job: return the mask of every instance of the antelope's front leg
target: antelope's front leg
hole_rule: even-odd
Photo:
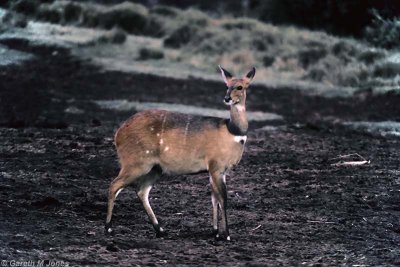
[[[211,193],[212,211],[212,217],[213,235],[215,235],[215,237],[218,233],[218,206],[219,206],[217,197],[214,190],[215,189],[211,189]],[[211,174],[210,176],[210,182],[211,188],[213,188],[213,180]]]
[[[216,238],[219,239],[230,240],[229,230],[226,211],[227,205],[227,192],[225,178],[225,171],[216,171],[211,174],[210,181],[212,191],[213,213],[213,226],[216,233]],[[221,223],[218,229],[218,204],[221,212]]]

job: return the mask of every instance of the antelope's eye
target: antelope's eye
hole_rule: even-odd
[[[243,88],[242,86],[239,86],[235,89],[240,90],[244,89]]]

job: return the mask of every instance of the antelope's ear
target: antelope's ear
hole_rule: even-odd
[[[224,82],[228,85],[229,81],[231,80],[233,76],[226,70],[219,65],[218,66],[221,72]]]
[[[244,80],[245,80],[249,83],[250,83],[255,75],[256,71],[256,68],[254,67],[245,75]]]

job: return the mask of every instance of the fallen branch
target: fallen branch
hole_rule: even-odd
[[[335,224],[335,222],[328,221],[314,220],[307,220],[307,223],[314,223],[329,224]]]
[[[370,164],[370,160],[366,161],[366,160],[362,161],[352,161],[342,162],[331,164],[331,166],[357,166],[361,165]]]
[[[331,166],[359,166],[367,164],[370,164],[370,160],[367,160],[362,156],[357,153],[353,153],[351,154],[345,155],[341,155],[337,157],[330,159],[332,160],[339,159],[343,159],[348,158],[352,156],[356,156],[360,158],[362,160],[358,161],[343,161],[335,163],[332,163]]]
[[[261,224],[256,227],[250,230],[253,231],[254,231],[260,228],[261,226]]]

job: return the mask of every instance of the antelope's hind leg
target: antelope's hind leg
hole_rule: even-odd
[[[112,225],[112,218],[113,210],[115,203],[115,201],[118,195],[123,189],[131,184],[136,184],[139,179],[144,176],[150,171],[151,167],[143,165],[137,165],[136,167],[132,167],[128,169],[126,168],[122,168],[119,174],[111,183],[109,188],[108,199],[108,203],[107,216],[105,226],[105,233],[110,234],[113,232],[111,227]]]
[[[149,200],[149,194],[154,183],[160,178],[162,172],[161,167],[155,166],[149,173],[138,180],[137,189],[137,194],[142,203],[145,210],[155,230],[157,237],[161,237],[165,235],[164,229],[160,226],[155,214],[151,207]]]

